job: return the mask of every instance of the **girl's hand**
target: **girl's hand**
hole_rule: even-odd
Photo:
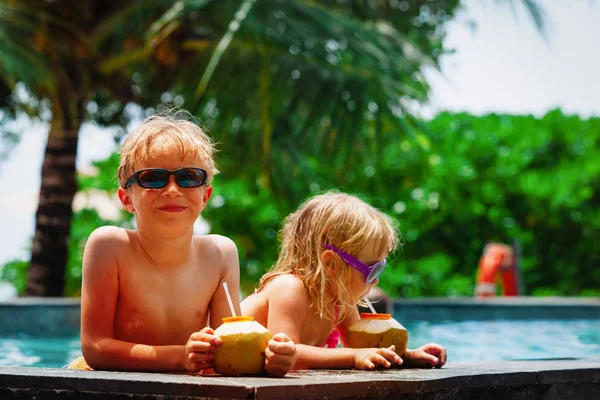
[[[190,372],[197,372],[204,369],[212,368],[213,364],[215,346],[221,344],[222,340],[218,337],[214,336],[214,331],[209,327],[204,327],[201,331],[193,333],[188,340],[184,348],[184,369]]]
[[[294,343],[285,333],[278,333],[268,342],[268,346],[265,350],[266,359],[265,360],[265,369],[270,376],[277,377],[283,377],[293,368],[297,360],[297,351]]]
[[[357,349],[354,359],[354,367],[357,369],[374,369],[377,365],[381,365],[387,368],[391,367],[393,362],[400,365],[404,362],[395,352],[395,346],[393,345],[388,348],[373,348]]]
[[[402,357],[404,359],[406,367],[425,368],[440,368],[446,363],[447,357],[447,350],[442,346],[435,343],[430,343],[416,349],[407,351]]]

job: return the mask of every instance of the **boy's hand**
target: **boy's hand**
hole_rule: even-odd
[[[402,358],[395,353],[395,346],[393,345],[388,348],[372,348],[358,349],[354,357],[354,367],[357,369],[374,369],[376,365],[381,365],[387,368],[391,367],[392,363],[395,363],[399,365],[403,363]]]
[[[416,349],[407,351],[403,356],[405,362],[405,366],[409,367],[424,368],[440,368],[446,363],[447,357],[447,350],[442,346],[435,343],[430,343]]]
[[[218,337],[214,336],[214,330],[209,327],[206,327],[198,332],[193,333],[188,340],[184,348],[184,368],[189,372],[197,372],[204,369],[212,368],[213,364],[215,346],[221,344],[222,340]]]
[[[270,376],[277,377],[283,377],[293,368],[297,360],[297,351],[294,343],[285,333],[277,333],[268,343],[268,345],[265,351],[266,358],[265,363],[265,369]]]

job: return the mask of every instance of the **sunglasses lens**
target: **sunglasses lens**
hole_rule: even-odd
[[[201,186],[205,183],[207,175],[206,171],[196,168],[186,168],[176,171],[175,173],[176,178],[179,185],[184,188],[192,188]]]
[[[367,277],[366,283],[369,284],[373,282],[380,276],[384,269],[386,264],[385,260],[376,264],[376,266],[372,269]]]
[[[143,170],[138,175],[138,183],[141,187],[146,188],[153,189],[157,189],[165,187],[168,179],[168,171],[158,170]]]

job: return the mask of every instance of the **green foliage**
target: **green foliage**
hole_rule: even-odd
[[[19,260],[13,260],[3,265],[0,276],[0,280],[10,282],[16,289],[18,294],[24,293],[26,287],[27,281],[27,269],[29,265],[29,261]]]
[[[583,120],[575,116],[564,116],[558,109],[539,119],[529,116],[490,115],[479,117],[463,114],[443,113],[427,124],[433,135],[429,150],[421,152],[407,145],[393,149],[396,164],[385,164],[377,177],[386,183],[397,182],[398,190],[393,194],[399,201],[387,209],[399,218],[406,243],[399,262],[401,272],[413,272],[404,263],[413,266],[420,276],[429,278],[410,293],[424,295],[472,294],[472,285],[482,248],[489,241],[500,241],[510,244],[515,240],[519,241],[523,250],[522,268],[527,292],[534,295],[575,295],[594,293],[600,285],[600,274],[597,269],[599,256],[593,252],[599,245],[597,232],[600,227],[600,219],[597,211],[600,189],[600,119]],[[404,295],[403,279],[385,274],[381,286],[398,295]],[[452,277],[462,278],[454,282],[431,274],[430,263],[438,266],[442,275],[450,268]],[[407,149],[405,158],[395,152]],[[429,260],[441,253],[444,258]]]
[[[584,120],[554,111],[539,119],[529,116],[490,115],[478,117],[467,114],[442,113],[426,124],[432,139],[417,135],[411,140],[399,140],[379,156],[369,159],[369,164],[341,162],[334,151],[327,163],[303,157],[303,165],[292,170],[289,184],[305,196],[298,200],[287,192],[274,190],[259,164],[234,171],[238,161],[229,154],[219,154],[219,168],[226,170],[215,178],[213,196],[202,216],[211,225],[211,232],[228,236],[236,242],[239,251],[243,292],[249,295],[263,273],[276,261],[278,248],[277,233],[285,216],[294,210],[305,197],[333,188],[356,194],[399,220],[404,246],[391,257],[379,285],[391,295],[401,297],[472,295],[477,267],[484,245],[491,240],[510,244],[517,239],[522,247],[522,267],[527,293],[531,295],[598,295],[600,286],[599,257],[595,250],[599,248],[600,216],[597,211],[600,189],[600,118]],[[88,236],[96,227],[107,224],[129,226],[130,215],[125,212],[118,221],[103,220],[95,210],[84,209],[76,213],[72,226],[67,273],[67,293],[77,296],[80,285],[82,249]],[[95,163],[98,173],[96,177],[78,177],[82,190],[99,189],[113,195],[116,189],[114,177],[119,158],[114,154],[109,159]],[[3,279],[11,281],[22,291],[27,262],[11,262],[4,268]]]
[[[293,168],[291,185],[306,196],[334,188],[358,195],[399,220],[404,242],[403,249],[390,257],[390,266],[381,279],[380,286],[394,296],[472,296],[477,268],[484,246],[492,240],[512,244],[515,239],[522,245],[522,265],[527,295],[596,295],[600,284],[600,275],[596,267],[599,257],[594,251],[600,244],[596,235],[600,222],[596,208],[600,191],[600,119],[583,120],[554,111],[539,119],[529,116],[490,115],[478,117],[467,114],[443,113],[425,124],[432,138],[416,133],[412,140],[404,139],[386,147],[384,152],[360,163],[345,163],[333,151],[324,162],[303,157],[303,165]],[[276,259],[276,234],[284,217],[301,202],[285,191],[267,190],[266,177],[257,165],[236,172],[226,172],[215,179],[214,198],[202,216],[210,221],[213,232],[231,236],[239,246],[244,292],[249,293],[262,274]],[[224,170],[233,171],[237,162],[227,154],[220,154],[220,163],[232,163]]]
[[[97,174],[92,176],[80,175],[78,177],[78,186],[81,191],[85,191],[90,189],[94,189],[104,191],[110,194],[115,194],[118,188],[118,184],[116,174],[119,164],[119,154],[113,153],[110,157],[104,160],[96,161],[92,163],[93,167],[97,172]]]

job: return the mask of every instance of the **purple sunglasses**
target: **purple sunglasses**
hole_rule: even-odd
[[[380,261],[370,266],[369,266],[347,253],[334,246],[329,244],[323,243],[323,247],[327,249],[331,250],[337,254],[341,259],[352,267],[362,273],[365,277],[365,281],[368,285],[372,283],[380,276],[384,269],[386,264],[386,260]]]

